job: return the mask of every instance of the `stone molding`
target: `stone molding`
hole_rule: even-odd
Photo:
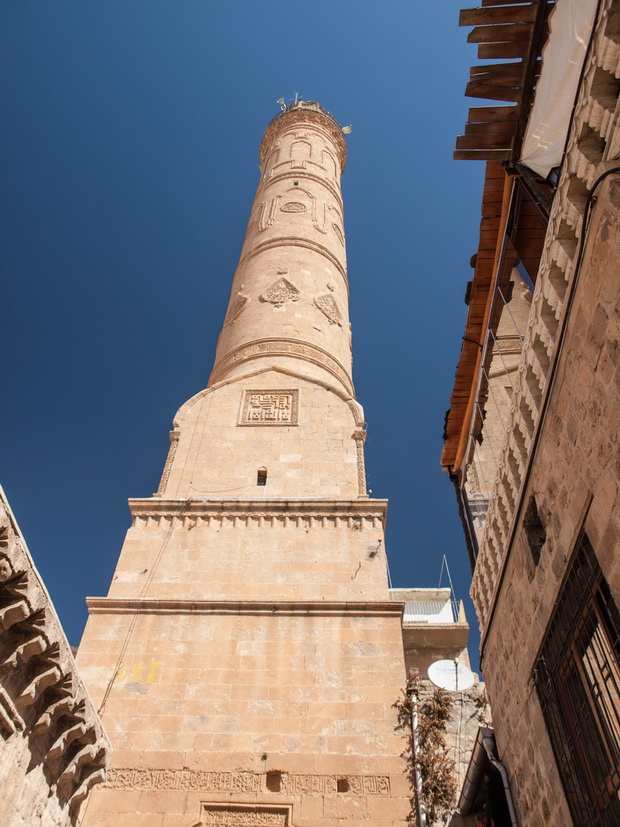
[[[280,236],[276,238],[270,238],[255,245],[244,255],[240,259],[237,272],[241,271],[242,266],[255,256],[266,250],[274,248],[280,248],[283,246],[291,246],[302,247],[313,251],[327,258],[330,262],[338,271],[342,277],[346,286],[348,295],[348,281],[346,269],[341,261],[325,246],[309,239],[293,236]]]
[[[191,600],[177,599],[88,597],[86,601],[90,613],[125,614],[174,614],[219,615],[314,616],[397,617],[401,618],[404,611],[404,603],[389,600],[385,601],[311,601],[205,600]]]
[[[296,169],[292,170],[288,169],[273,173],[270,178],[265,178],[260,185],[263,191],[275,184],[287,179],[311,181],[325,187],[335,198],[341,214],[344,212],[344,204],[341,192],[337,186],[329,179],[307,169]]]
[[[3,668],[0,672],[0,733],[5,742],[15,738],[28,739],[31,758],[28,773],[39,765],[49,784],[40,794],[43,809],[50,794],[56,796],[61,810],[66,813],[66,823],[73,823],[78,807],[94,784],[103,782],[110,746],[97,713],[79,676],[71,650],[48,594],[41,580],[4,494],[0,487],[0,631],[3,652]],[[41,823],[37,817],[32,825]]]
[[[237,347],[230,351],[216,362],[209,380],[209,385],[215,384],[226,371],[240,363],[258,358],[280,356],[295,358],[310,362],[326,370],[341,382],[350,394],[354,395],[353,385],[348,372],[335,358],[325,351],[309,343],[298,340],[277,338],[278,339],[262,339],[251,341]]]

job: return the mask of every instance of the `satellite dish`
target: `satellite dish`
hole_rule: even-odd
[[[446,659],[436,661],[429,666],[428,671],[428,676],[432,683],[439,687],[452,692],[459,692],[464,691],[472,687],[474,683],[474,675],[470,669],[456,660],[450,660]]]

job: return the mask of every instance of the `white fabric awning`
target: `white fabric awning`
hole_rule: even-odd
[[[546,179],[551,169],[560,165],[570,122],[571,114],[596,11],[597,0],[558,0],[549,18],[550,34],[542,53],[542,69],[538,81],[534,100],[524,137],[521,154],[521,162]]]

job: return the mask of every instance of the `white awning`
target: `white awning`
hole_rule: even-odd
[[[597,0],[558,0],[549,18],[550,35],[542,53],[542,68],[524,138],[521,153],[521,162],[546,179],[551,169],[560,165],[570,122],[571,114],[596,11]]]

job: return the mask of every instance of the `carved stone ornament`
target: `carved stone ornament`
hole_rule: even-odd
[[[260,297],[261,302],[268,302],[272,304],[276,307],[282,307],[285,303],[298,301],[300,296],[300,292],[291,282],[284,278],[282,278],[277,281],[266,291]]]
[[[284,212],[293,213],[301,213],[306,211],[307,209],[306,205],[300,202],[291,201],[283,204],[280,210]]]
[[[316,305],[328,319],[331,324],[336,324],[342,327],[343,322],[341,313],[332,295],[326,294],[313,299]]]
[[[225,803],[212,804],[202,803],[201,821],[195,827],[208,827],[242,827],[291,827],[291,806],[243,804]]]
[[[335,233],[338,239],[343,246],[344,244],[344,237],[343,233],[341,229],[336,223],[332,223],[332,226]]]
[[[285,390],[274,389],[276,390],[245,390],[240,421],[239,425],[295,425],[298,421],[299,391],[297,389]]]
[[[233,322],[235,321],[244,309],[249,300],[248,296],[238,292],[230,314],[230,321]]]

